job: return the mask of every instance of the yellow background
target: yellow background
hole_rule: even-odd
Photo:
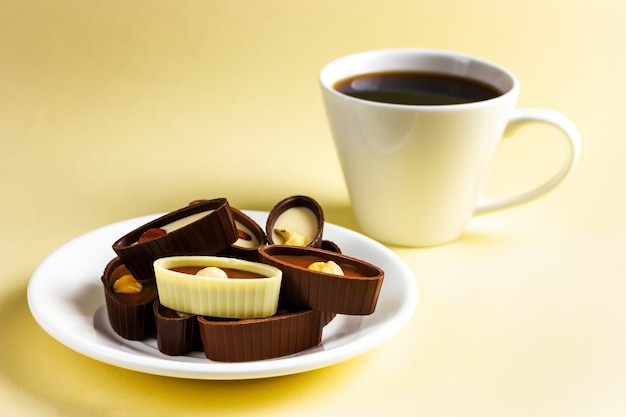
[[[0,377],[0,401],[4,415],[49,416],[359,415],[474,416],[623,416],[626,412],[626,218],[624,141],[626,52],[624,47],[626,3],[612,0],[437,1],[363,0],[270,1],[216,0],[89,1],[0,0]],[[557,190],[531,204],[474,219],[465,237],[446,246],[424,249],[392,248],[412,268],[420,290],[419,306],[409,324],[383,345],[345,363],[298,375],[251,381],[196,381],[153,376],[121,369],[86,358],[53,340],[32,319],[26,301],[26,287],[33,270],[54,249],[89,230],[130,217],[172,210],[196,198],[227,197],[235,208],[268,210],[288,194],[308,194],[324,205],[328,221],[357,230],[320,98],[317,75],[324,63],[347,53],[386,47],[420,47],[455,50],[489,59],[514,70],[522,84],[519,107],[549,107],[565,113],[578,125],[583,139],[583,155],[573,175]],[[537,126],[503,142],[487,192],[495,196],[528,188],[553,174],[565,153],[557,133]]]

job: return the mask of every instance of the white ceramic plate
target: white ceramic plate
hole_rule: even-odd
[[[244,379],[269,377],[309,371],[345,361],[375,347],[390,337],[406,324],[416,308],[418,293],[416,282],[410,270],[398,256],[381,244],[356,232],[326,222],[323,237],[338,244],[344,254],[362,259],[377,265],[386,272],[375,313],[367,316],[352,316],[338,315],[324,330],[321,345],[293,355],[267,360],[238,363],[210,362],[201,351],[184,356],[170,357],[158,351],[155,338],[140,342],[125,340],[116,334],[109,325],[100,278],[106,264],[115,256],[110,244],[129,231],[159,216],[152,215],[122,221],[91,231],[63,245],[46,258],[31,277],[28,288],[28,303],[33,316],[42,328],[59,342],[80,353],[97,360],[123,368],[159,375],[195,379]],[[267,212],[247,211],[245,212],[262,226],[266,223]]]

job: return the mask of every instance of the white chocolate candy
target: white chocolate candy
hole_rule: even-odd
[[[162,305],[173,310],[196,315],[238,319],[268,317],[276,313],[283,271],[270,265],[232,258],[213,256],[174,256],[157,259],[154,263],[154,269],[159,300]],[[209,276],[196,275],[172,270],[180,267],[201,267],[201,270],[213,267],[217,269],[246,271],[263,276],[258,278],[232,278],[226,279]]]

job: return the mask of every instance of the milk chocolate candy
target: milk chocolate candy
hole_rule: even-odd
[[[260,261],[275,266],[283,271],[283,280],[280,296],[281,302],[333,313],[353,315],[367,315],[374,312],[378,300],[384,277],[383,270],[372,264],[343,254],[316,248],[279,245],[274,245],[259,248]],[[312,265],[319,263],[326,264],[331,261],[340,268],[343,275],[310,269]]]

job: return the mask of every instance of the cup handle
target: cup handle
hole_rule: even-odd
[[[539,122],[555,126],[564,133],[564,137],[569,145],[567,158],[558,172],[551,178],[541,185],[528,191],[511,196],[485,199],[479,201],[474,214],[479,215],[507,208],[527,202],[547,193],[558,185],[570,174],[577,162],[580,155],[581,143],[579,133],[573,122],[563,115],[555,111],[546,109],[530,109],[518,109],[514,111],[508,123],[507,130],[516,129],[529,122]]]

